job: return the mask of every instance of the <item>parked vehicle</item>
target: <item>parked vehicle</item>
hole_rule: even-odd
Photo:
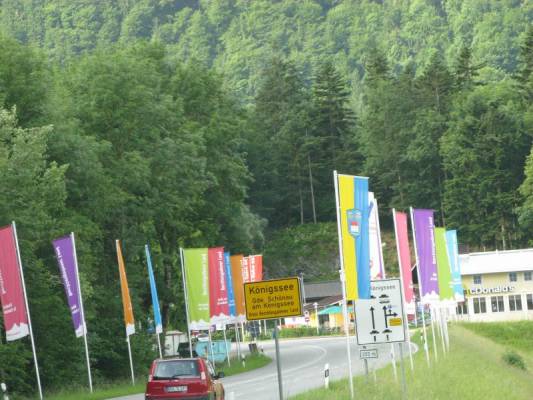
[[[181,399],[192,400],[224,400],[224,389],[222,383],[218,380],[223,377],[223,373],[216,373],[211,363],[202,358],[174,358],[170,359],[158,359],[154,360],[151,367],[145,394],[145,400],[152,400]]]

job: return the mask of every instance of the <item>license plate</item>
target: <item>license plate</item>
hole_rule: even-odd
[[[186,392],[187,390],[187,386],[168,386],[170,387],[166,387],[166,392]]]

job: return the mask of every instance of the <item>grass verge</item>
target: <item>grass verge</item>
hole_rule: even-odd
[[[236,359],[232,359],[230,367],[226,363],[219,365],[217,363],[217,371],[221,371],[224,372],[225,376],[230,376],[260,368],[266,366],[273,360],[264,354],[260,353],[254,353],[246,356],[244,366],[242,362]]]
[[[514,322],[505,322],[469,323],[463,323],[462,326],[474,332],[479,335],[483,336],[505,346],[528,354],[533,356],[533,321],[518,321]]]
[[[92,394],[88,393],[88,389],[84,390],[78,389],[65,390],[57,393],[48,395],[45,392],[45,398],[51,400],[100,400],[140,393],[144,392],[146,385],[146,381],[136,383],[135,385],[125,383],[121,384],[110,385],[107,387],[97,388]]]
[[[450,399],[473,400],[531,400],[533,391],[533,373],[508,366],[502,358],[506,350],[504,346],[478,335],[462,326],[454,325],[450,327],[450,351],[444,356],[439,346],[438,361],[435,361],[432,343],[429,343],[431,366],[427,366],[423,346],[415,355],[415,369],[413,374],[410,369],[408,359],[405,360],[408,392],[407,398],[411,400],[425,400],[429,399],[442,400]],[[401,385],[395,380],[391,365],[378,371],[376,383],[372,378],[358,377],[354,379],[356,398],[368,400],[402,399]],[[341,400],[350,398],[348,383],[345,379],[332,383],[329,390],[321,389],[308,392],[291,398],[291,400]]]

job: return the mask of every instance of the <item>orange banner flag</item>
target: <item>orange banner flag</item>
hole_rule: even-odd
[[[119,240],[116,240],[116,245],[117,257],[119,269],[120,279],[122,298],[124,313],[124,317],[126,328],[126,334],[127,336],[131,335],[135,333],[135,328],[133,312],[129,289],[126,275],[125,266],[122,253],[120,242]]]

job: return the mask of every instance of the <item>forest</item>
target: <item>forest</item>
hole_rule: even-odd
[[[180,247],[224,246],[233,253],[263,253],[268,278],[303,272],[309,280],[337,278],[338,260],[332,171],[367,176],[379,202],[388,272],[397,272],[390,208],[404,210],[411,206],[435,209],[436,224],[457,230],[462,251],[521,248],[533,244],[533,3],[523,0],[210,0],[0,0],[0,227],[16,220],[43,383],[46,391],[85,385],[83,343],[75,337],[51,243],[52,239],[75,231],[95,384],[127,378],[129,373],[114,239],[121,239],[138,329],[131,341],[137,373],[144,374],[155,353],[144,245],[151,245],[165,329],[186,329],[179,252]],[[30,344],[27,339],[6,343],[0,315],[0,379],[24,394],[33,393],[35,386]]]

